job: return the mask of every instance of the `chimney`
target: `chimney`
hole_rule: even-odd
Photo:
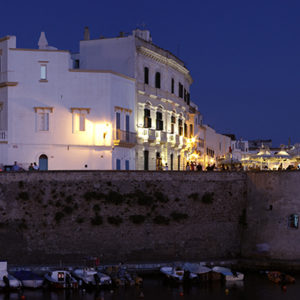
[[[90,40],[90,36],[89,27],[86,26],[84,29],[84,40]]]
[[[47,49],[48,45],[47,38],[46,40],[45,32],[41,32],[40,37],[38,43],[39,49]]]

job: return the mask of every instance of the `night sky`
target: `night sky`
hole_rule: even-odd
[[[5,1],[1,2],[0,36],[17,35],[17,48],[36,48],[40,32],[45,30],[49,45],[78,52],[79,40],[83,38],[83,26],[90,26],[91,38],[118,36],[120,31],[129,32],[138,27],[150,30],[154,43],[180,57],[189,69],[194,80],[191,91],[191,98],[198,106],[204,117],[204,123],[208,124],[221,133],[234,133],[238,138],[251,139],[273,139],[273,145],[288,144],[288,138],[293,143],[300,143],[300,128],[299,124],[300,102],[300,1],[267,0],[235,1],[228,0],[158,1],[130,0],[104,1],[98,0],[66,1],[62,0],[40,1],[26,0],[28,1]]]

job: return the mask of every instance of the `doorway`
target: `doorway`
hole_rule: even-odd
[[[45,154],[41,154],[43,155],[40,155],[39,160],[39,170],[43,171],[44,169],[45,171],[48,170],[48,158]]]

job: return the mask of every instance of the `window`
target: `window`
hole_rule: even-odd
[[[187,139],[188,135],[188,128],[186,123],[184,123],[184,137],[186,137]]]
[[[214,150],[207,148],[207,155],[211,157],[214,157]]]
[[[49,131],[49,114],[50,113],[42,111],[44,112],[38,112],[38,131]]]
[[[150,68],[146,67],[144,69],[144,82],[145,84],[149,84],[149,69]]]
[[[162,112],[158,112],[160,111],[156,112],[156,130],[163,130],[163,123],[162,116]]]
[[[50,115],[53,111],[53,108],[51,107],[34,107],[35,112],[36,116],[36,131],[49,131]]]
[[[129,165],[129,160],[125,160],[125,170],[130,170]]]
[[[73,114],[74,132],[82,131],[86,131],[85,130],[86,112],[77,112]]]
[[[3,104],[4,106],[3,102],[0,102],[0,129],[1,131],[4,127],[3,120]],[[5,138],[5,132],[1,132],[0,135],[0,140],[4,138]]]
[[[171,116],[171,133],[174,134],[175,132],[175,126],[176,120],[175,116]]]
[[[116,170],[121,170],[121,160],[120,159],[116,159]]]
[[[150,113],[150,109],[146,108],[144,110],[144,127],[147,128],[151,128],[151,120]]]
[[[179,81],[178,86],[178,97],[183,98],[183,86]]]
[[[47,80],[47,65],[41,65],[40,68],[40,79],[43,80]]]
[[[171,81],[171,93],[174,94],[174,78],[172,78]]]
[[[204,139],[199,138],[198,143],[198,144],[200,148],[204,148]]]
[[[194,136],[193,128],[193,124],[190,124],[189,138],[192,138],[193,134]]]
[[[180,154],[179,156],[178,154],[178,161],[177,159],[178,164],[177,169],[180,170],[181,158]]]
[[[72,118],[73,124],[73,133],[81,132],[85,132],[86,128],[86,115],[89,113],[90,109],[88,108],[71,108],[72,114],[73,114]]]
[[[128,115],[126,115],[125,120],[125,125],[126,137],[126,141],[129,141],[129,137],[130,137],[129,133],[130,123],[130,116]]]
[[[185,88],[184,89],[184,101],[187,102],[187,92]]]
[[[172,171],[173,169],[173,161],[174,157],[173,152],[170,156],[170,167]]]
[[[116,112],[116,129],[121,129],[120,124],[120,113],[118,112]]]
[[[157,88],[161,88],[161,76],[159,72],[156,72],[155,77],[155,87]]]
[[[181,137],[183,134],[183,128],[182,123],[183,125],[182,119],[179,119],[178,122],[178,132]]]
[[[75,69],[79,69],[80,67],[80,61],[81,60],[78,59],[74,60],[74,67]]]
[[[187,92],[187,97],[186,95],[187,99],[187,104],[190,105],[190,93]]]

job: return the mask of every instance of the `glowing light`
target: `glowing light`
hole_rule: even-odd
[[[99,123],[95,124],[95,133],[94,135],[95,139],[94,141],[95,145],[105,146],[109,146],[111,145],[112,137],[112,127],[111,123],[106,122],[104,123]]]
[[[196,140],[194,136],[191,140],[193,144],[194,143],[195,143]]]

